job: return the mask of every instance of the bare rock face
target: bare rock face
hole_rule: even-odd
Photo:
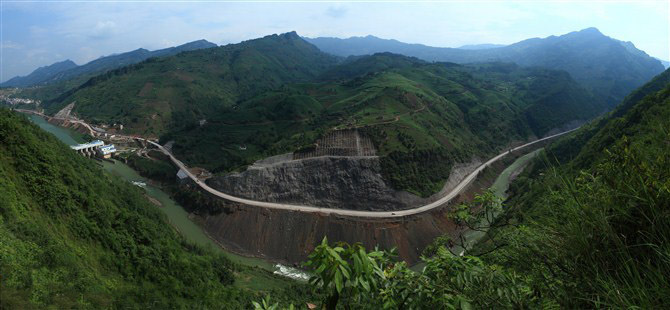
[[[414,204],[423,200],[419,197],[392,189],[382,178],[379,158],[374,156],[325,156],[294,160],[280,154],[284,157],[274,160],[265,159],[249,167],[246,171],[213,178],[207,181],[209,185],[220,191],[255,200],[313,206],[359,210],[397,210],[410,208]]]

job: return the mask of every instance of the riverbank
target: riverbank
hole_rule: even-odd
[[[217,201],[216,213],[188,213],[155,184],[141,177],[136,171],[120,163],[114,164],[104,163],[105,169],[129,181],[140,181],[146,183],[147,193],[159,201],[165,214],[172,225],[190,241],[212,247],[226,254],[232,260],[242,265],[272,271],[282,268],[267,261],[282,262],[291,265],[304,261],[315,245],[326,235],[331,240],[354,242],[363,242],[366,246],[373,247],[378,245],[384,248],[397,247],[402,258],[410,263],[418,261],[421,251],[437,237],[446,234],[461,234],[459,227],[447,218],[448,205],[419,215],[396,217],[389,219],[359,219],[352,217],[266,209],[248,205],[240,205],[212,197]],[[505,169],[509,164],[514,171],[519,151],[515,151],[499,161],[495,161],[472,181],[467,190],[455,197],[449,204],[455,204],[472,198],[474,194],[493,186],[499,188],[503,193],[509,183],[511,173],[506,174]],[[47,128],[53,130],[58,127]]]
[[[121,162],[117,161],[113,163],[102,161],[101,164],[104,170],[129,182],[137,181],[145,183],[144,188],[148,196],[161,204],[160,210],[166,215],[168,221],[184,238],[190,242],[204,246],[222,254],[241,267],[236,272],[238,276],[237,286],[257,290],[265,290],[283,287],[290,283],[289,279],[276,277],[273,272],[281,270],[281,266],[277,266],[273,263],[262,259],[243,256],[227,251],[212,239],[195,223],[189,217],[188,213],[166,193],[151,181],[141,176],[133,169]],[[84,135],[73,130],[53,125],[38,115],[30,114],[26,116],[42,129],[56,136],[59,140],[68,145],[74,145],[85,142]]]

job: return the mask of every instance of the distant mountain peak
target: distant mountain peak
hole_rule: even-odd
[[[594,27],[590,27],[584,29],[567,34],[568,35],[573,34],[582,35],[580,36],[608,37],[605,35],[596,28]]]
[[[46,80],[55,76],[61,72],[74,68],[79,66],[71,60],[67,59],[62,61],[54,63],[50,65],[39,67],[29,74],[25,76],[17,76],[10,79],[0,84],[0,86],[5,87],[22,87],[34,85],[44,82]]]
[[[144,48],[139,48],[134,50],[133,50],[129,53],[138,52],[145,53],[150,51]],[[111,55],[114,56],[119,55],[124,53],[120,53],[120,54]],[[104,55],[103,57],[105,57]]]
[[[66,59],[66,60],[59,62],[54,63],[57,64],[72,64],[76,65],[77,64],[73,61],[69,59]]]
[[[174,47],[175,48],[180,50],[187,49],[185,50],[197,49],[215,47],[219,46],[218,45],[214,43],[208,41],[204,39],[194,41],[190,42]]]
[[[602,34],[596,27],[588,27],[590,28],[586,28],[579,31],[577,32],[586,33],[590,33],[599,34],[603,35]]]
[[[473,50],[481,50],[486,49],[497,48],[507,46],[503,44],[495,44],[485,43],[483,44],[471,44],[465,45],[458,47],[458,49]]]
[[[289,31],[291,32],[287,32],[280,35],[280,37],[291,39],[300,39],[300,37],[297,33],[296,31]]]

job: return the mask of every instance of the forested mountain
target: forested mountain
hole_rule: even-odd
[[[335,57],[322,53],[315,47],[302,40],[294,33],[285,33],[215,48],[199,50],[168,57],[154,58],[144,62],[112,71],[94,78],[72,92],[65,93],[53,103],[47,103],[48,109],[53,112],[76,100],[75,112],[86,119],[111,123],[122,123],[135,132],[156,135],[191,125],[197,121],[230,109],[237,103],[261,92],[275,88],[289,82],[309,81],[338,61]]]
[[[442,237],[426,250],[425,266],[420,272],[410,271],[404,262],[395,262],[391,254],[377,250],[367,253],[358,245],[338,244],[332,248],[325,239],[310,257],[308,265],[317,271],[312,282],[325,295],[322,304],[329,308],[356,306],[371,308],[382,304],[388,309],[501,308],[563,308],[567,309],[624,308],[662,309],[670,306],[670,256],[670,218],[668,214],[670,203],[670,132],[667,121],[670,117],[670,71],[666,71],[651,82],[633,93],[616,111],[583,127],[549,146],[510,187],[511,198],[504,203],[502,216],[491,222],[489,212],[498,212],[498,204],[491,194],[478,195],[472,202],[457,206],[452,218],[461,225],[487,230],[487,235],[478,245],[462,253],[451,254],[449,248],[460,241]]]
[[[529,275],[533,280],[547,283],[545,287],[556,285],[562,288],[557,297],[567,305],[582,308],[588,305],[621,308],[663,308],[670,305],[670,287],[665,279],[670,277],[670,260],[667,255],[670,250],[670,219],[667,215],[670,203],[670,132],[667,125],[670,118],[670,71],[666,71],[649,83],[631,94],[621,106],[605,119],[595,122],[560,141],[547,150],[545,161],[536,163],[513,187],[508,220],[513,222],[532,223],[526,232],[505,231],[522,243],[533,242],[528,246],[511,248],[495,258],[520,270],[529,270],[528,265],[537,266]],[[507,258],[501,257],[519,251]],[[554,274],[543,280],[553,270]],[[545,262],[541,257],[551,258]]]
[[[47,83],[57,80],[66,80],[96,73],[102,73],[106,71],[137,63],[152,57],[157,57],[175,55],[181,52],[210,48],[218,46],[216,44],[203,40],[198,40],[174,47],[151,51],[141,48],[133,51],[102,57],[81,66],[63,72],[50,81],[44,81]]]
[[[168,221],[161,208],[148,200],[145,190],[107,172],[95,161],[77,154],[54,136],[44,131],[21,114],[0,107],[0,219],[0,309],[250,309],[252,302],[271,292],[285,300],[301,303],[314,297],[311,290],[303,284],[287,279],[274,277],[271,272],[232,262],[220,252],[188,241]],[[261,281],[250,286],[248,281]]]
[[[391,52],[415,57],[429,61],[444,61],[460,63],[495,61],[507,61],[526,66],[536,66],[567,71],[576,80],[593,92],[597,99],[605,101],[612,107],[623,99],[629,92],[645,83],[665,69],[660,62],[634,47],[632,43],[619,41],[606,36],[593,27],[559,36],[552,36],[542,39],[536,38],[497,48],[471,50],[454,48],[443,48],[431,47],[419,44],[408,44],[392,40],[385,40],[370,36],[345,39],[329,38],[306,39],[324,51],[339,56],[362,55],[383,52]]]
[[[24,116],[0,108],[0,215],[0,273],[2,277],[0,296],[0,307],[7,309],[55,308],[60,309],[89,308],[173,308],[217,305],[224,299],[240,294],[232,285],[234,278],[231,263],[225,258],[187,243],[167,222],[163,214],[143,197],[143,190],[104,172],[94,161],[77,155],[68,147],[27,120]]]
[[[1,84],[2,87],[26,87],[57,83],[63,83],[76,86],[84,82],[93,75],[128,65],[137,63],[152,57],[157,57],[170,55],[174,55],[181,52],[207,48],[216,47],[216,44],[203,40],[198,40],[174,47],[151,51],[142,48],[132,51],[98,58],[83,65],[79,66],[69,60],[37,69],[30,74],[24,77],[15,77]],[[55,89],[61,85],[56,85],[49,89]],[[69,81],[74,79],[77,81]]]
[[[68,59],[64,61],[55,63],[51,65],[38,68],[26,76],[20,77],[21,76],[14,77],[0,84],[0,86],[5,87],[25,87],[35,85],[54,78],[59,74],[70,69],[76,68],[77,66],[74,62]]]
[[[66,93],[57,101],[45,104],[52,113],[75,101],[74,113],[92,122],[123,123],[125,131],[160,137],[163,142],[174,140],[173,152],[188,163],[218,172],[226,172],[247,165],[260,158],[310,147],[322,134],[334,129],[359,128],[376,141],[387,178],[396,187],[425,197],[438,190],[448,175],[452,164],[470,160],[475,156],[488,156],[510,143],[544,135],[573,121],[585,121],[606,110],[606,106],[581,87],[566,72],[535,68],[525,68],[509,63],[494,63],[464,66],[452,63],[430,63],[414,58],[387,53],[341,60],[322,52],[292,32],[221,47],[150,60],[93,78],[74,92]],[[440,165],[442,173],[431,173],[431,165]]]
[[[464,66],[453,64],[430,64],[400,55],[381,54],[361,58],[329,69],[323,75],[335,78],[326,82],[290,84],[240,102],[223,113],[207,116],[207,123],[201,126],[195,125],[162,136],[162,141],[175,140],[173,151],[187,162],[219,172],[246,165],[260,158],[310,147],[323,133],[334,129],[359,128],[373,139],[380,155],[386,179],[396,188],[427,196],[438,190],[448,175],[452,164],[469,160],[474,156],[488,156],[512,141],[522,141],[534,136],[540,136],[573,120],[585,120],[598,114],[603,108],[566,73],[542,69],[525,69],[513,64],[494,63],[475,66]]]

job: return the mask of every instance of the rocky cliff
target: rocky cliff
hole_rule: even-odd
[[[298,160],[282,160],[277,162],[267,159],[250,166],[246,171],[213,178],[208,181],[209,185],[221,191],[256,200],[297,204],[324,207],[363,210],[392,210],[405,209],[416,203],[421,202],[420,198],[405,192],[393,190],[382,178],[379,158],[372,156],[362,157],[322,156]]]
[[[342,216],[269,209],[239,204],[211,197],[206,194],[201,195],[198,201],[188,200],[179,202],[192,213],[192,218],[198,222],[210,236],[226,249],[244,255],[262,257],[273,261],[291,264],[303,262],[325,235],[330,241],[360,242],[368,248],[378,246],[384,249],[396,248],[400,258],[412,264],[417,262],[424,248],[437,237],[445,234],[455,238],[464,228],[451,221],[448,216],[451,206],[472,198],[474,194],[482,191],[491,185],[499,172],[503,170],[514,158],[495,163],[488,172],[481,175],[470,185],[466,191],[444,206],[431,211],[411,216],[390,219],[356,218]]]

